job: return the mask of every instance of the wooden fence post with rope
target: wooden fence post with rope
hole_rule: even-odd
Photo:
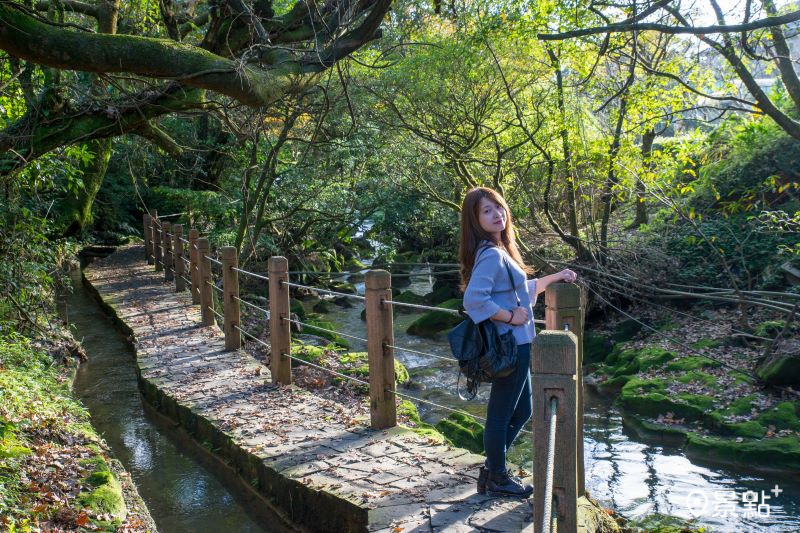
[[[145,259],[148,264],[152,264],[152,242],[151,238],[152,234],[151,227],[151,223],[152,218],[149,213],[144,213],[142,217],[143,223],[143,234],[145,253]]]
[[[207,238],[199,238],[197,242],[198,250],[197,249],[199,268],[199,287],[201,311],[202,323],[203,326],[213,326],[215,322],[213,311],[213,291],[211,286],[212,280],[211,262],[209,258],[210,250],[210,245]]]
[[[185,282],[184,277],[185,273],[184,252],[182,236],[183,236],[183,228],[182,224],[174,224],[172,227],[173,239],[174,261],[174,267],[176,287],[176,292],[181,292],[185,290]]]
[[[192,300],[192,304],[200,304],[199,279],[198,246],[197,245],[199,238],[199,233],[197,229],[191,228],[189,232],[189,247],[190,269],[190,277],[191,285],[190,289]]]
[[[270,369],[274,383],[285,384],[291,384],[291,361],[289,357],[291,351],[290,308],[288,278],[288,260],[284,257],[277,256],[269,258],[268,266],[270,323],[270,343],[271,347],[270,364]]]
[[[577,285],[570,283],[554,283],[549,286],[545,293],[545,322],[547,330],[563,330],[568,329],[577,337],[577,389],[578,427],[577,439],[578,453],[578,495],[585,495],[584,454],[583,431],[583,374],[582,376],[585,296],[583,290]]]
[[[238,268],[238,251],[236,247],[227,246],[221,249],[223,289],[224,326],[223,330],[225,335],[225,346],[226,350],[238,350],[241,346],[241,335],[238,328],[240,324],[240,307],[238,299],[239,295],[239,285],[238,272],[234,269]]]
[[[533,341],[531,362],[532,378],[533,414],[532,418],[533,434],[534,466],[533,475],[537,488],[534,494],[534,523],[535,533],[547,533],[551,531],[551,517],[557,520],[557,531],[571,533],[577,531],[578,469],[577,435],[578,431],[577,376],[580,369],[577,365],[578,341],[573,332],[545,330],[539,333]]]
[[[162,225],[162,242],[164,251],[163,254],[165,281],[172,281],[174,278],[174,257],[172,249],[172,245],[171,230],[172,226],[170,222],[164,222]]]
[[[156,215],[152,218],[153,243],[154,261],[155,271],[160,272],[163,268],[163,258],[162,253],[163,251],[161,241],[162,237],[161,222]]]
[[[382,429],[397,426],[395,395],[395,374],[394,359],[393,315],[391,302],[391,274],[384,270],[371,270],[366,274],[365,283],[366,288],[365,297],[367,331],[371,426],[375,429]]]

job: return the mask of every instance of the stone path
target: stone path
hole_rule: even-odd
[[[267,501],[293,523],[315,531],[448,532],[507,532],[532,531],[530,502],[486,497],[475,494],[475,478],[482,456],[432,442],[402,427],[380,432],[347,422],[343,406],[298,388],[271,386],[269,370],[245,351],[225,352],[223,335],[217,327],[201,328],[199,306],[192,306],[188,292],[176,295],[173,282],[167,283],[144,262],[142,246],[129,246],[94,264],[85,271],[86,278],[135,340],[142,391],[148,400],[225,459],[263,495]]]

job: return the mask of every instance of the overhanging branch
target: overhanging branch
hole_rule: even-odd
[[[668,34],[688,34],[701,35],[750,31],[784,25],[800,20],[800,9],[780,16],[772,16],[742,24],[703,26],[698,27],[686,26],[673,26],[659,23],[623,22],[600,26],[580,29],[552,34],[542,33],[538,34],[538,39],[546,41],[556,41],[599,34],[618,33],[637,31],[656,31]]]

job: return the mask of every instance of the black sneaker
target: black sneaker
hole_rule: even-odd
[[[508,497],[529,498],[533,491],[532,485],[523,485],[520,479],[510,475],[506,472],[498,474],[492,474],[488,476],[486,487],[487,493],[491,496]]]
[[[477,483],[477,494],[485,494],[486,492],[487,481],[489,476],[489,471],[485,466],[481,466],[479,472]]]

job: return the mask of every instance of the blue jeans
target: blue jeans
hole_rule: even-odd
[[[532,413],[530,363],[531,343],[517,346],[517,364],[516,371],[508,376],[492,383],[487,412],[487,418],[484,433],[484,444],[487,467],[491,473],[496,474],[504,472],[506,468],[506,453],[525,424],[529,419]]]

